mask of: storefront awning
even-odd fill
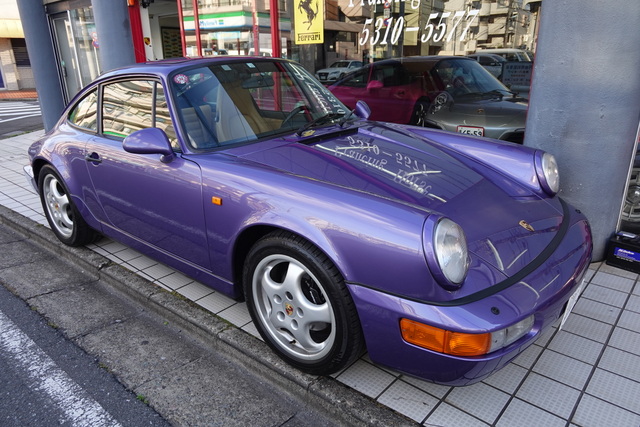
[[[0,19],[0,38],[24,38],[24,34],[20,19]]]
[[[337,21],[330,21],[328,20],[324,22],[324,30],[346,32],[359,33],[362,29],[362,24],[349,23],[345,22]]]

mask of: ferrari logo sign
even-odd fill
[[[323,26],[324,12],[324,0],[294,0],[295,44],[316,44],[324,42],[324,30]]]

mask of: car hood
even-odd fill
[[[465,231],[470,251],[483,259],[508,276],[518,271],[534,259],[549,244],[562,223],[562,209],[558,199],[543,199],[524,186],[479,161],[452,151],[430,139],[421,137],[408,128],[371,123],[354,129],[325,128],[306,138],[284,138],[280,143],[261,149],[253,145],[235,154],[242,158],[309,179],[341,187],[347,193],[354,191],[394,201],[410,209],[419,209],[427,215],[436,214],[447,216],[462,226]],[[437,132],[438,138],[449,138],[446,132]],[[508,150],[509,146],[499,146],[495,150]]]
[[[497,126],[511,126],[524,127],[525,125],[528,103],[523,101],[518,98],[477,98],[463,97],[457,99],[446,106],[435,112],[434,116],[438,118],[455,117],[457,121],[463,123],[467,122],[471,124],[485,123]]]

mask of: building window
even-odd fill
[[[25,39],[21,38],[13,38],[9,40],[11,40],[11,44],[17,66],[22,66],[27,67],[31,66],[27,50]]]

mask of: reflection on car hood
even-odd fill
[[[333,137],[328,134],[293,140],[289,143],[242,155],[246,159],[314,180],[345,188],[347,192],[356,191],[396,201],[412,208],[423,210],[426,214],[439,213],[459,223],[465,231],[471,251],[508,275],[520,270],[544,249],[554,236],[562,220],[561,208],[557,199],[544,200],[509,178],[499,174],[479,162],[451,152],[431,141],[397,127],[371,124],[359,128],[350,133],[339,132]],[[533,227],[533,232],[521,225],[523,221]],[[445,134],[439,132],[438,137],[447,138]]]

